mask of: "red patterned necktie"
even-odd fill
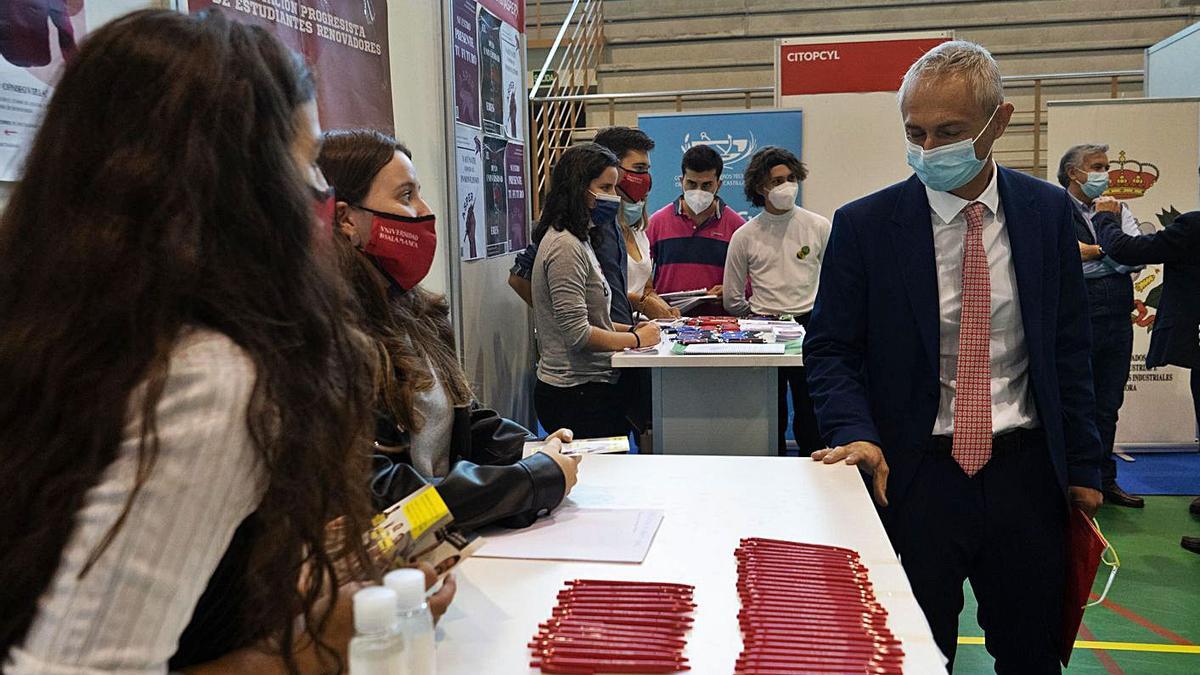
[[[982,238],[984,204],[973,201],[962,210],[967,222],[962,263],[962,301],[954,408],[953,457],[968,476],[973,476],[990,460],[992,448],[992,416],[990,354],[991,293],[988,262]]]

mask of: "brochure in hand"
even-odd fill
[[[567,443],[562,443],[561,450],[562,455],[609,454],[627,454],[630,450],[629,437],[607,437],[609,438],[585,439],[580,439]],[[545,445],[546,440],[526,442],[523,449],[523,456],[529,456],[540,450]]]
[[[425,486],[372,518],[372,528],[365,534],[368,550],[375,560],[390,561],[389,568],[425,562],[432,566],[440,579],[465,559],[469,557],[484,543],[484,539],[473,533],[461,530],[453,525],[453,517],[434,486]]]

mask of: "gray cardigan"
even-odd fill
[[[617,372],[611,366],[612,352],[591,352],[586,347],[592,327],[614,330],[610,315],[610,289],[600,272],[589,244],[580,240],[568,231],[549,228],[539,245],[533,269],[532,290],[535,329],[541,358],[537,370],[538,380],[554,386],[569,387],[591,382],[612,383],[617,382]]]

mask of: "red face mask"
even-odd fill
[[[651,190],[652,180],[649,172],[641,171],[623,170],[623,175],[618,185],[628,198],[634,202],[642,202]]]
[[[429,273],[436,250],[437,240],[435,215],[412,218],[374,211],[357,207],[374,215],[370,239],[364,248],[365,253],[372,256],[393,281],[406,291],[414,287]]]

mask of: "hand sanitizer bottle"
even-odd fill
[[[396,595],[389,587],[373,586],[358,591],[353,597],[354,622],[356,634],[349,644],[350,675],[412,675],[405,667],[406,654],[404,642],[396,624]]]
[[[436,671],[435,641],[433,619],[425,595],[425,575],[421,570],[409,568],[396,570],[387,574],[384,578],[385,585],[397,595],[397,610],[395,616],[397,630],[403,637],[408,673],[412,675],[434,675]]]

